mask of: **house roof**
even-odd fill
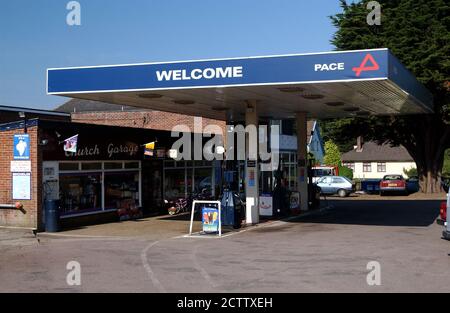
[[[128,106],[96,101],[80,99],[71,99],[65,103],[55,109],[55,111],[65,112],[69,113],[80,112],[95,112],[116,111],[151,111],[151,110],[140,108],[132,107]]]
[[[413,161],[413,159],[405,148],[402,146],[393,147],[388,144],[384,144],[380,145],[374,142],[365,142],[362,147],[362,151],[359,152],[355,149],[348,152],[342,154],[341,158],[343,162],[347,162],[384,161],[398,162],[401,161]]]

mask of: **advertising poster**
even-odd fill
[[[215,208],[205,207],[203,207],[202,212],[202,219],[203,231],[206,233],[211,233],[218,232],[219,230],[219,210]]]
[[[260,216],[273,216],[273,200],[272,196],[268,195],[261,195],[259,199],[259,212]]]
[[[300,209],[300,193],[298,192],[292,192],[290,198],[290,210],[294,213],[299,213]]]
[[[12,173],[12,186],[13,200],[31,200],[31,173]]]
[[[28,134],[15,134],[13,138],[13,156],[14,160],[29,160],[30,158],[30,138]]]

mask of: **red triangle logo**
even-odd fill
[[[352,69],[356,74],[357,77],[359,77],[363,71],[374,71],[379,70],[379,66],[378,64],[370,53],[368,53],[362,62],[359,67],[355,67]],[[371,65],[369,66],[367,66],[367,64],[370,60]]]

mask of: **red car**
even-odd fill
[[[442,201],[440,207],[440,216],[437,220],[437,223],[440,225],[444,226],[443,237],[448,240],[450,240],[450,229],[447,224],[447,203],[446,201]]]
[[[396,175],[385,175],[381,181],[380,184],[380,195],[382,196],[388,192],[399,192],[405,194],[407,193],[407,188],[406,181],[403,177],[402,175],[398,175],[394,174]]]

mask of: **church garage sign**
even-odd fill
[[[43,159],[47,161],[76,161],[109,160],[141,160],[143,157],[143,147],[141,143],[136,140],[129,140],[127,135],[123,135],[123,136],[98,132],[97,134],[93,135],[86,132],[80,132],[77,145],[77,151],[72,153],[73,152],[64,151],[62,142],[54,139],[49,141],[47,145],[43,147]],[[133,139],[133,136],[128,137]]]
[[[139,153],[140,149],[139,145],[135,143],[126,143],[124,144],[111,143],[107,144],[102,144],[88,145],[84,146],[80,145],[76,153],[65,152],[65,156],[68,158],[82,158],[107,159],[133,159],[139,156],[140,157]]]

